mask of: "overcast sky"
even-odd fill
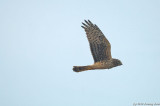
[[[137,103],[160,103],[160,21],[160,0],[76,0],[6,0],[0,0],[0,106],[132,106]],[[73,72],[72,67],[75,65],[88,65],[93,64],[93,59],[90,51],[88,42],[84,31],[80,26],[84,19],[89,19],[95,24],[97,24],[110,42],[111,46],[112,57],[120,59],[124,65],[107,70],[94,70],[78,73]]]

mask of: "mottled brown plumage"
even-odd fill
[[[83,24],[82,28],[84,28],[89,42],[91,52],[94,60],[94,64],[93,65],[83,66],[73,66],[73,70],[76,72],[86,71],[86,70],[103,69],[110,69],[110,68],[122,65],[121,61],[117,59],[112,58],[111,53],[111,46],[109,42],[106,38],[102,32],[98,27],[98,26],[94,24],[90,21],[88,20],[87,22],[85,19],[85,23],[81,23]]]

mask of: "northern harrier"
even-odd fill
[[[83,66],[73,66],[73,70],[76,72],[86,71],[86,70],[103,69],[108,69],[118,66],[122,65],[122,62],[120,60],[112,58],[111,53],[111,46],[109,42],[106,38],[102,32],[98,27],[98,26],[94,24],[89,20],[87,22],[85,19],[85,23],[81,23],[84,25],[80,27],[83,27],[85,31],[89,42],[91,52],[94,60],[94,64],[93,65]]]

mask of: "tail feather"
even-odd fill
[[[73,66],[73,71],[78,72],[89,70],[93,69],[89,66]]]

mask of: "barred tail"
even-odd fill
[[[73,66],[73,71],[78,72],[89,70],[92,70],[93,69],[92,66]]]

